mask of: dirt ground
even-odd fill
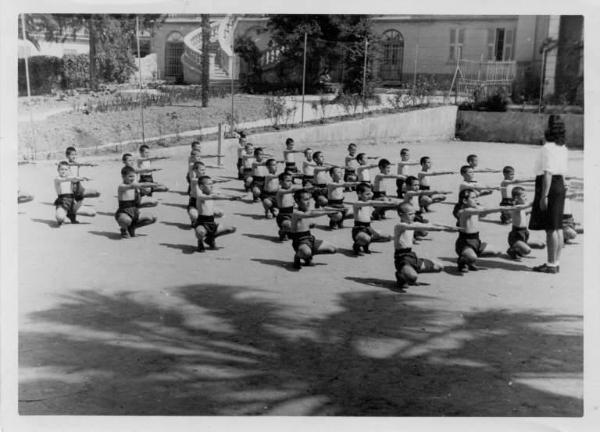
[[[370,256],[352,257],[350,229],[328,231],[326,218],[316,220],[315,235],[339,245],[339,254],[316,256],[316,267],[294,271],[291,265],[293,253],[290,242],[279,243],[274,221],[264,219],[261,205],[242,202],[224,202],[224,223],[238,227],[237,233],[218,239],[218,250],[195,254],[195,240],[185,209],[185,159],[188,147],[155,150],[155,154],[169,154],[171,159],[154,164],[165,169],[154,176],[173,190],[160,196],[160,206],[150,210],[160,218],[156,225],[140,229],[136,239],[120,240],[114,216],[120,165],[115,157],[103,159],[100,167],[83,169],[103,196],[89,201],[99,213],[94,219],[81,217],[82,224],[54,228],[53,164],[24,165],[19,168],[19,188],[34,194],[36,201],[19,206],[19,409],[21,414],[122,415],[261,415],[430,416],[579,416],[583,415],[583,236],[564,249],[560,275],[532,273],[531,266],[544,262],[546,250],[537,250],[519,263],[503,257],[481,259],[482,270],[463,275],[455,272],[454,233],[435,233],[414,248],[419,255],[437,258],[446,266],[442,273],[421,275],[418,284],[401,293],[394,290],[393,244],[376,243]],[[402,146],[410,147],[413,157],[431,155],[434,169],[458,169],[470,152],[478,153],[481,167],[501,168],[512,163],[519,176],[531,176],[535,145],[449,142],[359,144],[359,151],[396,160]],[[498,215],[490,215],[481,223],[482,237],[505,251],[508,228],[497,223]],[[428,216],[432,222],[453,223],[450,203],[437,205]],[[583,174],[583,151],[570,151],[569,170],[574,176]],[[223,170],[210,171],[219,176],[233,176],[234,146],[229,147]],[[459,175],[433,178],[432,185],[457,190]],[[346,148],[324,146],[326,161],[341,162]],[[375,225],[390,234],[398,217],[391,217]],[[575,219],[583,223],[583,202],[572,202]],[[220,188],[226,192],[239,191],[241,182],[233,179]],[[501,174],[479,175],[480,180],[499,185]],[[500,201],[497,194],[482,199],[483,204],[494,205]],[[214,151],[214,143],[206,144],[206,153]],[[543,234],[535,231],[531,237],[542,240]]]

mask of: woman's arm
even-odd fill
[[[542,211],[546,211],[548,207],[548,196],[551,184],[552,178],[552,173],[548,171],[544,171],[542,186],[542,193],[539,204]]]

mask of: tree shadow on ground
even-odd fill
[[[49,310],[33,312],[28,317],[40,330],[21,331],[19,338],[20,384],[20,414],[241,415],[448,416],[581,416],[584,410],[580,397],[561,393],[561,381],[574,379],[576,390],[581,390],[582,362],[581,316],[543,314],[538,311],[487,310],[464,313],[458,320],[454,313],[428,308],[431,298],[408,293],[401,295],[379,291],[365,291],[341,294],[335,312],[320,317],[292,314],[283,306],[261,298],[259,289],[247,286],[202,284],[168,288],[170,307],[139,300],[130,291],[108,295],[85,289],[64,297],[64,302]]]

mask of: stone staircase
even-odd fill
[[[228,15],[223,18],[211,23],[211,35],[209,49],[209,65],[210,87],[229,90],[231,86],[232,73],[233,71],[234,88],[238,88],[239,60],[233,53],[232,48],[233,38],[236,22],[236,16]],[[184,74],[184,82],[191,84],[201,84],[202,78],[202,28],[198,28],[184,37],[184,52],[182,59]]]

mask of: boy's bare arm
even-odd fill
[[[397,226],[404,230],[409,230],[432,231],[436,231],[455,232],[460,231],[460,228],[450,226],[434,224],[426,224],[415,222],[409,224],[401,222]]]

